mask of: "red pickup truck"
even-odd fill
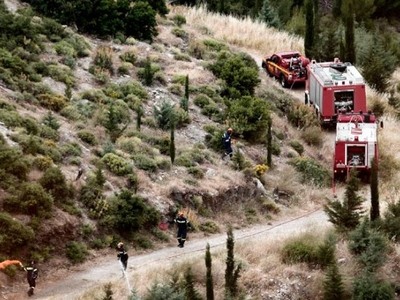
[[[262,61],[262,68],[266,70],[267,74],[271,77],[277,78],[283,87],[292,87],[296,83],[305,83],[307,77],[307,73],[306,66],[310,63],[309,59],[302,55],[297,51],[287,51],[276,53],[270,56],[264,57]]]

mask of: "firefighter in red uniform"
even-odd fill
[[[183,213],[179,213],[179,216],[174,220],[178,227],[177,237],[178,243],[179,241],[178,247],[183,248],[186,240],[187,234],[187,230],[191,228],[190,222],[185,218]]]

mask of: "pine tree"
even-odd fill
[[[206,295],[207,295],[206,299],[209,300],[214,300],[214,289],[213,285],[212,268],[212,259],[210,251],[210,247],[209,243],[207,243],[206,250],[205,258],[206,272]]]
[[[185,300],[201,300],[201,298],[199,294],[196,290],[194,286],[194,281],[193,274],[190,267],[186,270],[185,275]]]
[[[261,11],[259,15],[260,20],[264,22],[268,25],[276,28],[280,28],[281,27],[281,23],[279,19],[279,17],[273,6],[271,5],[270,0],[264,0],[263,5],[261,9]]]
[[[306,16],[306,29],[305,33],[304,42],[305,55],[310,58],[313,57],[314,37],[314,21],[313,0],[306,0],[305,6]]]
[[[328,268],[327,271],[324,282],[323,281],[324,292],[323,299],[326,300],[343,300],[345,299],[344,292],[344,288],[343,283],[342,276],[339,271],[338,265],[337,264],[335,260]]]
[[[359,187],[359,180],[357,177],[357,172],[355,169],[351,169],[349,179],[347,183],[345,195],[343,203],[338,200],[331,200],[325,205],[324,209],[328,216],[330,222],[340,231],[344,232],[355,229],[359,223],[362,215],[364,211],[362,207],[363,198],[357,194]]]
[[[379,190],[378,171],[377,160],[373,157],[372,164],[370,181],[371,199],[371,204],[370,219],[372,222],[379,219],[380,217],[379,196]]]
[[[225,299],[230,299],[233,297],[237,296],[238,290],[238,286],[237,281],[240,276],[241,264],[238,264],[235,268],[234,251],[234,239],[231,225],[229,226],[227,234],[228,235],[227,242],[227,257],[226,261],[225,280]]]

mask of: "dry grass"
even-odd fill
[[[303,51],[303,39],[297,36],[291,35],[286,32],[276,30],[260,22],[255,22],[250,18],[239,19],[231,16],[227,16],[216,13],[207,12],[204,7],[192,8],[177,6],[171,7],[171,14],[179,14],[185,16],[188,24],[196,28],[198,31],[211,34],[215,38],[222,40],[231,45],[245,48],[254,51],[263,55],[279,51],[290,49]],[[206,26],[210,23],[210,27]]]

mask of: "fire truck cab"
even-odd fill
[[[355,67],[349,63],[342,63],[337,60],[333,62],[326,62],[318,63],[314,61],[307,65],[308,75],[306,83],[305,98],[305,103],[314,107],[316,113],[319,118],[322,125],[335,125],[339,111],[353,112],[366,111],[366,90],[363,77]]]
[[[346,179],[351,168],[356,168],[360,176],[368,179],[370,174],[373,158],[378,159],[377,136],[377,121],[375,115],[370,112],[367,113],[339,113],[337,117],[335,149],[333,161],[333,172],[335,180],[342,180]]]

